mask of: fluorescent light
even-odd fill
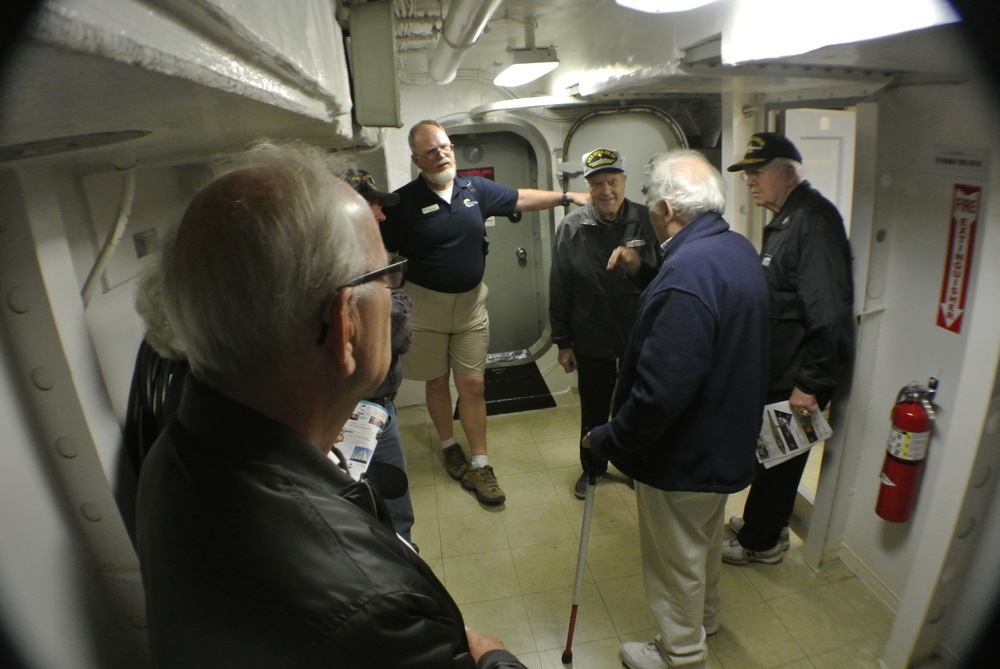
[[[615,0],[618,5],[627,8],[649,13],[665,13],[680,12],[689,10],[709,4],[716,0]]]
[[[535,80],[557,68],[560,64],[554,48],[508,49],[509,55],[503,66],[494,79],[494,85],[502,87],[515,87]]]

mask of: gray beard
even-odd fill
[[[424,172],[424,175],[427,180],[432,183],[439,186],[447,186],[456,178],[456,168],[452,166],[441,172],[432,173]]]

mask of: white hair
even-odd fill
[[[647,201],[652,203],[663,199],[671,204],[678,219],[686,223],[707,212],[723,213],[725,205],[725,183],[720,173],[701,153],[688,149],[675,149],[657,157],[653,163],[649,183],[647,187]]]
[[[263,367],[278,365],[293,353],[311,329],[320,330],[322,309],[338,286],[366,270],[366,257],[354,220],[370,211],[364,200],[331,174],[327,156],[319,149],[298,144],[280,146],[263,142],[235,158],[228,173],[214,180],[194,198],[173,236],[166,242],[161,257],[160,272],[165,310],[198,379],[216,388],[250,378]]]

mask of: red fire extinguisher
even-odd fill
[[[938,383],[937,379],[931,378],[926,385],[911,383],[900,390],[891,413],[891,429],[887,444],[887,451],[880,479],[880,488],[875,510],[878,516],[890,522],[905,522],[909,520],[914,509],[919,490],[935,415],[932,403]]]

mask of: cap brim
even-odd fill
[[[758,166],[762,166],[774,159],[756,158],[752,158],[750,159],[745,159],[734,164],[728,167],[726,171],[733,172],[741,171],[749,167]]]
[[[584,178],[588,178],[588,177],[602,172],[613,171],[625,174],[625,171],[619,167],[615,167],[607,166],[609,167],[604,167],[593,170],[584,174]]]
[[[394,206],[400,203],[400,195],[397,193],[393,193],[370,190],[363,194],[366,199],[377,201],[380,206]]]

